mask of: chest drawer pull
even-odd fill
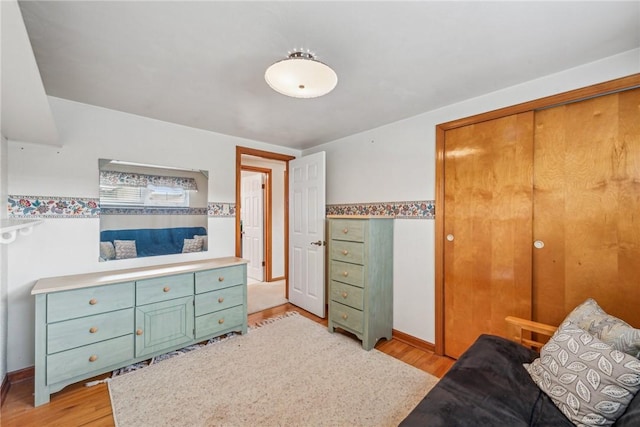
[[[89,358],[89,362],[96,362],[94,361],[98,360],[98,356],[96,355],[91,355]]]
[[[345,249],[345,250],[342,251],[342,254],[346,256],[347,254],[348,256],[349,251]]]
[[[89,300],[89,304],[92,305],[96,305],[98,303],[97,299],[93,298]]]
[[[224,280],[224,278],[225,277],[222,276],[218,277],[218,281],[221,282],[225,281]]]
[[[344,277],[348,277],[349,273],[348,271],[344,271],[343,274]]]
[[[141,336],[139,335],[143,335],[143,330],[141,329],[137,329],[136,331],[136,335]]]
[[[342,297],[346,299],[348,295],[347,292],[343,292],[342,295]]]
[[[167,286],[163,288],[163,292],[167,293],[168,292],[170,291],[170,287],[168,286]]]
[[[97,332],[98,330],[98,328],[96,327],[91,327],[89,330],[89,332],[93,334]]]
[[[222,303],[224,302],[224,298],[223,297],[219,297],[218,299],[218,303]]]
[[[342,231],[344,234],[347,234],[349,230],[347,230],[349,229],[345,227]]]
[[[225,320],[223,319],[225,318],[222,318],[218,320],[219,325],[220,324],[223,324]]]
[[[348,316],[346,313],[343,313],[341,317],[342,317],[343,320],[347,320]]]

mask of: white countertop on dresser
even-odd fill
[[[44,278],[37,281],[31,292],[32,295],[91,287],[109,284],[147,279],[156,277],[211,269],[242,264],[249,262],[243,258],[233,257],[208,259],[185,262],[108,271]]]

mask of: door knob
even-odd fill
[[[538,240],[534,241],[534,244],[533,244],[536,249],[541,249],[545,246],[544,242],[540,240]]]
[[[321,240],[319,240],[317,241],[309,243],[312,245],[321,246],[327,245],[325,244],[327,243]]]
[[[454,240],[454,235],[452,234],[448,234],[446,237],[447,241],[451,241],[450,242]]]

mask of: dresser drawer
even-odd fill
[[[330,255],[330,259],[351,263],[360,264],[364,264],[364,247],[363,243],[343,241],[332,241],[331,244]]]
[[[211,270],[198,272],[195,273],[196,289],[197,294],[242,284],[244,283],[244,265],[238,265]]]
[[[364,305],[364,289],[339,282],[331,281],[331,292],[330,297],[332,301],[338,302],[363,311]]]
[[[242,325],[245,317],[243,306],[234,307],[197,317],[195,318],[196,339],[215,334],[227,329]]]
[[[196,295],[195,300],[195,315],[198,316],[244,304],[244,285],[238,285],[232,287],[219,290]]]
[[[47,363],[46,372],[47,384],[51,384],[91,372],[103,369],[112,365],[116,365],[123,362],[127,362],[133,358],[133,334],[124,336],[81,347],[47,356]]]
[[[138,306],[193,295],[193,273],[185,274],[148,279],[136,282],[136,305]]]
[[[128,282],[119,284],[91,287],[82,289],[51,293],[47,295],[47,323],[51,323],[76,318],[132,307],[134,304],[134,282]]]
[[[47,325],[47,353],[51,354],[77,347],[133,333],[134,319],[134,308],[126,309],[70,320]]]
[[[359,333],[363,333],[363,312],[343,304],[338,303],[334,301],[330,305],[330,312],[333,323],[337,324],[339,326],[341,325],[355,332]]]
[[[338,219],[330,221],[331,240],[342,240],[358,242],[364,242],[366,221],[358,220],[340,220]]]
[[[364,266],[359,264],[353,264],[332,260],[330,262],[330,279],[360,287],[360,288],[364,287]]]

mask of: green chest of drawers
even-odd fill
[[[361,340],[364,349],[369,350],[374,347],[377,341],[382,338],[391,339],[393,320],[393,220],[389,218],[329,218],[329,311],[328,326],[331,333],[338,327],[354,334]]]
[[[44,279],[37,282],[32,292],[36,298],[35,406],[47,403],[51,394],[70,384],[198,342],[234,331],[247,333],[247,317],[246,264],[241,258],[225,258],[168,265]]]

